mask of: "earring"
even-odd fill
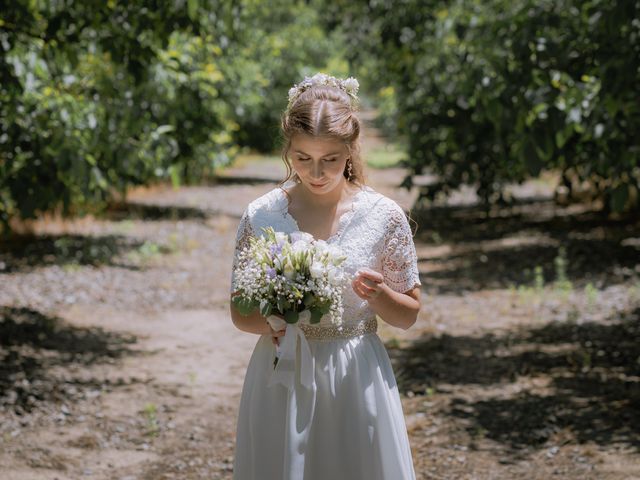
[[[353,176],[353,173],[352,162],[350,158],[347,163],[347,170],[348,180],[351,180]]]

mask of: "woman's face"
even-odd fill
[[[349,155],[348,147],[342,141],[331,139],[323,139],[305,134],[296,134],[292,137],[289,155],[293,169],[298,175],[303,185],[311,192],[315,194],[325,194],[342,185],[345,180],[343,174]]]

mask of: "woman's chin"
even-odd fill
[[[317,193],[323,193],[331,190],[331,186],[330,182],[316,183],[312,183],[308,182],[304,185],[312,192]]]

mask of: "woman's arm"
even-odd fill
[[[247,316],[240,314],[231,300],[236,294],[232,294],[229,304],[230,304],[230,311],[233,323],[239,330],[260,335],[266,334],[271,336],[272,342],[275,345],[279,345],[279,338],[285,335],[286,328],[278,331],[274,330],[268,322],[266,317],[262,316],[258,310]],[[283,316],[276,313],[275,315],[284,319]]]
[[[420,287],[416,287],[406,292],[402,293],[395,291],[385,283],[383,275],[370,269],[361,269],[359,275],[353,280],[352,285],[354,290],[359,297],[368,301],[369,305],[374,311],[379,316],[386,322],[393,326],[401,328],[406,330],[412,326],[416,321],[421,305]]]
[[[258,309],[249,315],[245,316],[238,311],[232,301],[230,299],[230,311],[233,324],[240,330],[261,335],[266,334],[271,334],[272,332],[271,328],[267,321],[266,317],[261,315]],[[233,293],[231,299],[234,296]]]

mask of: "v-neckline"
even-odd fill
[[[304,233],[307,233],[312,236],[314,240],[319,240],[328,243],[336,239],[340,238],[350,219],[356,211],[356,206],[359,199],[358,197],[365,192],[365,187],[361,187],[352,197],[351,208],[341,214],[338,220],[337,230],[326,239],[320,239],[308,232],[301,230],[297,221],[290,213],[288,207],[288,198],[283,188],[277,188],[280,192],[281,198],[284,202],[283,207],[283,216],[288,219],[295,229]]]

